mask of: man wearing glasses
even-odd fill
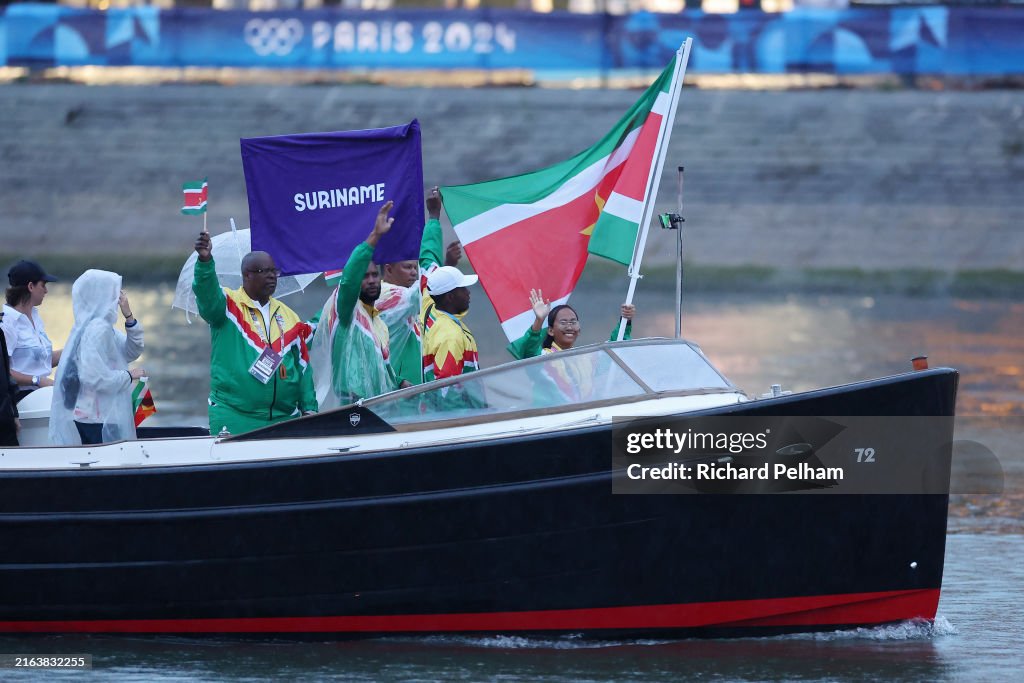
[[[312,331],[291,309],[273,297],[280,272],[269,254],[261,251],[248,253],[241,261],[242,287],[236,290],[221,288],[212,256],[210,234],[203,231],[194,244],[198,257],[194,271],[193,289],[200,314],[211,328],[211,389],[209,399],[210,430],[215,436],[225,428],[232,434],[238,434],[318,410],[306,341]]]

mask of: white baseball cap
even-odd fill
[[[436,269],[429,274],[427,278],[427,288],[430,295],[435,296],[441,295],[449,292],[459,287],[466,287],[474,284],[478,282],[478,276],[474,274],[467,275],[462,273],[459,269],[453,266],[444,266]]]

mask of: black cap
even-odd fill
[[[43,269],[37,262],[29,260],[21,260],[12,266],[8,272],[9,283],[13,287],[22,286],[26,286],[30,283],[41,281],[52,282],[57,281],[57,278],[46,273]]]

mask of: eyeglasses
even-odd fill
[[[255,269],[250,269],[246,272],[259,275],[268,274],[272,274],[277,277],[280,277],[282,272],[280,269],[274,268],[259,268]]]
[[[578,319],[572,319],[570,320],[555,321],[557,326],[564,329],[579,328],[580,324]]]

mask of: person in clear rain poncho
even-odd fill
[[[356,246],[344,267],[341,281],[326,301],[318,318],[318,327],[309,350],[318,402],[321,411],[388,392],[410,384],[397,379],[390,363],[389,330],[374,305],[380,294],[379,269],[373,261],[374,251],[382,236],[391,230],[394,219],[387,216],[394,203],[388,200],[379,210],[373,229],[365,241]]]
[[[88,270],[73,283],[72,292],[74,323],[56,372],[50,417],[49,436],[53,445],[71,445],[117,441],[136,438],[132,400],[132,382],[145,374],[143,368],[129,369],[128,364],[139,357],[143,349],[142,327],[132,314],[127,297],[122,290],[122,276],[107,271]],[[118,308],[125,317],[125,332],[116,331],[113,326],[117,321]]]

